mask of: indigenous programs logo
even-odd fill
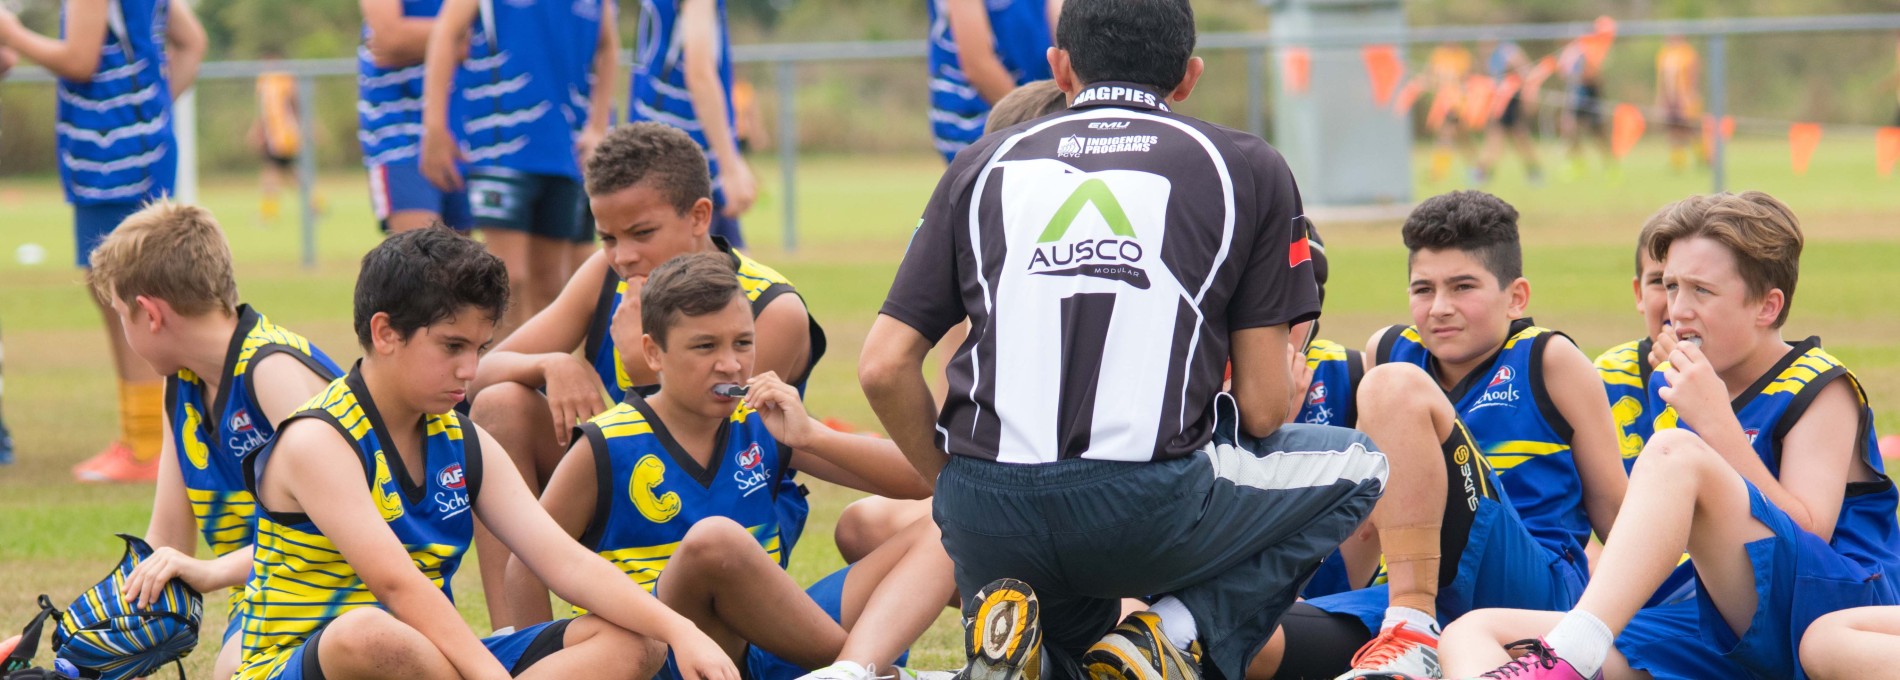
[[[1081,155],[1085,144],[1083,137],[1078,135],[1072,135],[1060,139],[1058,144],[1057,157],[1073,157]]]
[[[1158,142],[1158,135],[1126,135],[1107,137],[1089,137],[1073,135],[1059,139],[1057,157],[1073,157],[1085,155],[1097,155],[1130,152],[1149,152]]]
[[[1485,391],[1474,405],[1473,409],[1495,406],[1513,405],[1520,397],[1513,380],[1515,373],[1511,366],[1502,366],[1494,374]]]
[[[1099,178],[1091,178],[1083,181],[1059,207],[1041,233],[1028,265],[1029,273],[1052,276],[1081,276],[1119,281],[1143,290],[1150,288],[1149,276],[1141,265],[1146,254],[1121,203],[1105,181]],[[1070,239],[1069,234],[1077,220],[1091,205],[1107,225],[1111,237]]]

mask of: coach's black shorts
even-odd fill
[[[1056,680],[1083,678],[1077,659],[1116,624],[1121,598],[1173,595],[1192,611],[1204,650],[1203,666],[1211,680],[1242,680],[1246,667],[1317,567],[1369,514],[1383,490],[1387,462],[1362,433],[1332,426],[1288,425],[1261,441],[1243,437],[1238,444],[1213,444],[1184,458],[1138,463],[1075,459],[1036,465],[1011,465],[954,455],[939,479],[933,511],[954,566],[959,592],[972,593],[992,580],[1008,577],[1025,581],[1038,593],[1045,651]]]

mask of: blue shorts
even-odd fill
[[[744,662],[740,670],[744,680],[795,680],[810,672],[755,646],[748,645]],[[853,565],[848,565],[827,576],[804,591],[832,620],[841,623],[843,587]],[[667,660],[655,680],[682,680],[669,648]],[[908,651],[896,658],[895,664],[901,666],[907,662]]]
[[[384,232],[388,232],[388,219],[392,213],[407,211],[423,211],[437,214],[443,223],[458,231],[466,231],[474,227],[467,192],[445,192],[428,181],[421,173],[417,162],[404,162],[368,166],[368,170],[372,208]]]
[[[1714,654],[1758,677],[1805,678],[1795,657],[1802,637],[1810,623],[1827,613],[1855,607],[1900,604],[1900,596],[1880,571],[1873,571],[1835,550],[1825,541],[1799,526],[1746,480],[1751,514],[1775,535],[1744,545],[1753,569],[1758,607],[1744,632],[1739,635],[1728,626],[1706,590],[1700,590],[1693,601],[1698,615],[1689,629],[1710,654]],[[1683,653],[1661,653],[1635,644],[1627,650],[1621,637],[1617,646],[1631,661],[1632,666],[1659,676],[1710,677],[1698,667],[1681,668]],[[1678,621],[1672,631],[1682,632],[1686,625]]]
[[[120,223],[144,206],[144,202],[128,202],[85,205],[74,205],[74,223],[75,265],[82,268],[88,268],[90,264],[90,254]]]
[[[1701,678],[1748,678],[1750,674],[1703,642],[1699,632],[1699,605],[1693,598],[1640,610],[1615,640],[1615,647],[1633,667],[1648,672],[1656,680],[1697,680]]]
[[[512,676],[517,676],[537,662],[563,649],[566,629],[572,618],[558,621],[546,622],[510,633],[483,638],[482,643]],[[315,651],[324,630],[320,629],[290,654],[286,662],[280,665],[272,680],[325,680]]]
[[[1309,600],[1368,587],[1383,582],[1382,572],[1375,572],[1373,579],[1370,583],[1355,584],[1351,582],[1344,558],[1338,550],[1334,551],[1324,559],[1313,577],[1301,591],[1301,598]]]
[[[1437,614],[1442,625],[1478,608],[1505,608],[1562,611],[1572,608],[1583,592],[1587,577],[1581,552],[1557,554],[1535,540],[1508,501],[1481,497],[1453,582],[1438,589]],[[1326,612],[1358,617],[1370,632],[1380,631],[1389,602],[1388,585],[1380,585],[1308,600],[1308,604]]]
[[[583,244],[592,243],[594,228],[587,197],[579,180],[564,176],[527,173],[499,167],[470,168],[466,176],[470,208],[479,227],[504,229],[557,240]]]

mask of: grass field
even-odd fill
[[[25,623],[39,592],[63,603],[101,576],[119,550],[112,532],[143,532],[151,489],[71,483],[67,468],[105,444],[114,431],[114,394],[99,325],[71,263],[70,213],[53,178],[0,180],[0,319],[6,350],[6,418],[16,437],[19,461],[0,471],[0,633]],[[1805,270],[1787,336],[1819,335],[1868,382],[1884,431],[1900,428],[1900,319],[1890,311],[1900,272],[1900,182],[1875,178],[1869,140],[1833,139],[1823,144],[1807,177],[1790,175],[1785,141],[1738,140],[1731,167],[1731,187],[1765,189],[1783,198],[1803,217],[1809,238]],[[933,156],[812,159],[799,167],[800,250],[789,254],[780,247],[777,169],[763,163],[755,171],[771,183],[747,223],[756,256],[791,276],[830,335],[831,347],[809,390],[812,411],[864,425],[876,424],[855,383],[855,359],[916,219],[941,167]],[[1580,180],[1529,187],[1509,163],[1491,189],[1519,206],[1538,321],[1569,332],[1591,353],[1641,333],[1630,304],[1631,242],[1644,217],[1666,202],[1709,188],[1706,174],[1667,172],[1660,146],[1640,147],[1615,180],[1593,173]],[[354,357],[348,306],[357,258],[377,241],[359,174],[339,174],[320,181],[326,210],[320,229],[317,267],[297,267],[299,235],[294,222],[258,227],[256,194],[247,168],[208,169],[202,199],[222,218],[236,254],[243,298],[281,322],[308,335],[344,362]],[[1392,222],[1323,225],[1333,265],[1324,335],[1356,346],[1377,326],[1403,321],[1404,251]],[[855,493],[818,487],[806,542],[792,562],[794,575],[807,584],[842,564],[827,538],[839,511]],[[915,650],[913,665],[939,669],[959,662],[953,617],[945,615]],[[471,569],[456,588],[462,612],[479,633],[487,631],[483,603]],[[24,267],[11,255],[24,243],[38,243],[48,250],[46,263]],[[208,672],[212,654],[200,651],[187,665],[195,677]],[[1459,187],[1420,183],[1420,197]],[[214,620],[206,633],[212,640],[224,624]],[[211,618],[221,618],[222,606],[209,606]]]

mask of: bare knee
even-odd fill
[[[929,501],[904,501],[872,496],[853,502],[844,509],[834,530],[834,539],[842,556],[847,563],[854,563],[868,555],[898,532],[920,519],[929,518]]]
[[[586,615],[572,621],[568,626],[563,643],[565,650],[584,646],[600,648],[615,658],[626,662],[593,669],[591,676],[615,680],[645,680],[656,676],[665,659],[666,645],[657,640],[632,632],[591,615]]]
[[[510,382],[498,382],[484,388],[474,396],[470,404],[470,418],[487,429],[503,428],[527,421],[548,411],[546,398],[534,389],[520,383]]]
[[[756,538],[744,527],[729,518],[716,516],[698,521],[689,529],[676,550],[673,560],[687,559],[695,563],[717,568],[731,565],[735,560],[761,550]]]
[[[429,642],[416,631],[380,608],[364,607],[344,613],[325,627],[319,639],[321,661],[327,667],[375,669],[413,668],[417,666],[419,645],[428,646]]]
[[[1433,378],[1418,366],[1407,363],[1387,362],[1368,370],[1362,379],[1355,395],[1361,411],[1383,418],[1409,413],[1429,413],[1437,402],[1443,402],[1442,391]]]
[[[1656,431],[1646,442],[1632,471],[1632,478],[1663,475],[1668,479],[1678,479],[1685,474],[1694,474],[1694,470],[1711,462],[1726,465],[1719,459],[1719,455],[1698,436],[1686,429],[1673,428]]]

